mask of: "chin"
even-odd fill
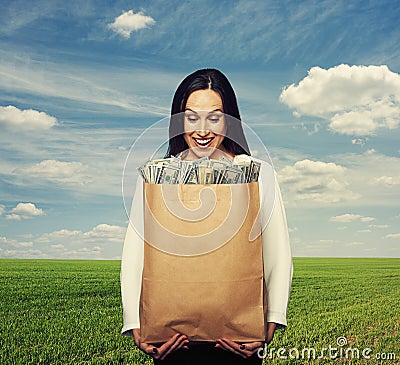
[[[191,149],[192,153],[198,156],[202,157],[206,156],[210,156],[215,153],[216,149],[212,147],[202,148],[195,146],[196,147],[191,147]]]

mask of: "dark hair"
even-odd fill
[[[242,154],[250,155],[249,148],[244,134],[235,93],[229,81],[223,73],[216,69],[202,69],[196,71],[185,78],[178,87],[173,98],[169,128],[169,145],[165,157],[175,156],[189,147],[184,139],[183,115],[189,95],[193,92],[199,90],[211,89],[219,94],[222,100],[224,114],[227,125],[225,137],[222,144],[227,151],[235,155]]]

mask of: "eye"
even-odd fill
[[[212,115],[208,117],[208,120],[213,123],[217,123],[221,120],[221,116],[217,115]]]
[[[195,115],[186,115],[186,120],[190,123],[196,123],[198,121],[198,117]]]

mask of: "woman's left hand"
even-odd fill
[[[263,347],[264,343],[262,342],[254,342],[242,344],[233,341],[226,338],[221,338],[216,341],[217,343],[215,347],[230,351],[244,358],[246,358],[250,357],[255,353],[261,348]]]
[[[269,344],[272,341],[276,327],[276,323],[272,322],[267,322],[267,336],[265,342],[254,342],[243,344],[237,343],[231,340],[224,338],[219,339],[215,342],[217,342],[216,347],[229,351],[233,352],[245,358],[252,356],[256,352],[257,352],[259,348],[264,346],[265,343]]]

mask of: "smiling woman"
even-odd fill
[[[171,121],[169,129],[169,146],[166,157],[177,154],[191,147],[211,147],[225,152],[229,151],[232,156],[242,154],[250,155],[249,147],[245,138],[240,120],[240,115],[234,90],[225,75],[215,69],[197,70],[185,78],[178,87],[175,93],[171,109]],[[209,152],[202,151],[198,148],[194,152],[198,152],[203,156],[207,155],[211,158],[221,158],[217,156],[211,157]],[[193,158],[195,156],[188,156],[188,159]],[[210,139],[209,144],[205,140]],[[210,132],[206,135],[204,131]]]
[[[206,338],[207,342],[202,343],[184,333],[176,333],[164,343],[147,343],[146,337],[141,328],[139,311],[142,282],[143,269],[144,265],[143,240],[130,223],[127,230],[122,257],[121,272],[121,288],[124,311],[123,335],[134,335],[135,344],[154,359],[154,364],[209,364],[261,364],[262,360],[256,352],[263,346],[263,340],[268,344],[272,339],[276,328],[286,327],[286,314],[292,275],[292,263],[286,218],[279,188],[272,165],[259,159],[260,168],[259,189],[261,203],[256,203],[264,229],[262,236],[262,258],[259,262],[263,269],[267,305],[266,322],[259,323],[264,333],[245,342],[234,342],[223,330],[220,337]],[[198,160],[204,158],[216,160],[227,159],[237,162],[241,160],[250,160],[250,151],[243,130],[235,94],[229,81],[220,71],[213,69],[203,69],[195,72],[185,78],[178,87],[172,103],[169,131],[169,146],[165,157],[178,156],[183,160]],[[143,201],[143,184],[139,178],[132,204],[133,209],[130,218],[142,224],[144,220],[141,212]],[[205,307],[209,306],[216,294],[210,291]],[[210,320],[213,315],[204,308],[201,316]],[[236,271],[241,264],[240,260],[232,260],[231,265]],[[241,319],[239,326],[245,328],[247,323]],[[225,229],[230,232],[234,230],[229,220],[230,225]],[[268,210],[268,204],[273,204],[272,213]],[[224,282],[229,274],[224,271]],[[238,210],[247,208],[241,204]],[[239,288],[235,281],[235,292]],[[167,311],[163,301],[163,312]],[[244,311],[250,311],[249,305]],[[142,320],[142,329],[146,323]],[[213,241],[218,239],[213,235]],[[247,303],[249,298],[245,296]]]
[[[184,138],[189,148],[186,159],[191,160],[207,156],[214,159],[218,159],[217,155],[219,151],[228,153],[226,149],[221,145],[224,139],[226,131],[226,125],[223,110],[222,99],[216,92],[210,89],[198,90],[192,93],[188,98],[185,110],[184,125]],[[233,158],[233,154],[228,154]]]

